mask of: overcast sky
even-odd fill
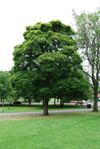
[[[72,10],[74,9],[78,14],[82,11],[91,12],[95,11],[99,6],[100,8],[100,0],[0,0],[0,70],[9,70],[12,68],[13,64],[13,56],[12,54],[15,46],[23,41],[23,33],[25,30],[25,26],[32,25],[38,22],[43,21],[41,22],[46,22],[57,19],[61,20],[64,23],[73,26],[73,21]]]

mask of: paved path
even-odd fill
[[[0,113],[0,117],[4,117],[15,116],[39,116],[43,115],[43,112],[17,112],[13,113]],[[75,110],[55,110],[49,111],[49,114],[54,115],[52,114],[66,113],[70,113],[81,112],[85,112],[92,111],[92,109],[79,109]]]

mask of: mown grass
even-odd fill
[[[70,113],[57,115],[53,116],[43,117],[31,117],[30,119],[18,120],[18,117],[16,120],[8,121],[1,121],[0,124],[0,148],[3,149],[100,149],[100,113],[84,112],[85,113],[80,112],[82,113]]]
[[[18,106],[5,106],[4,108],[4,112],[38,112],[43,111],[42,106],[43,105],[39,105],[27,106],[29,105],[25,106],[20,106],[22,105]],[[67,110],[72,109],[78,109],[82,108],[79,104],[78,106],[76,105],[63,105],[65,106],[61,108],[60,105],[49,105],[49,110],[65,110],[69,109]],[[3,107],[1,105],[0,110],[1,113],[3,111]]]
[[[4,112],[31,112],[42,111],[42,108],[39,106],[30,107],[28,106],[11,106],[9,107],[5,106],[4,108]],[[3,108],[1,106],[0,108],[0,112],[2,112]]]

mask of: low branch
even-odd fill
[[[83,70],[82,71],[92,79],[92,76],[87,72]]]
[[[83,73],[84,73],[89,77],[91,78],[92,81],[92,77],[89,73],[88,75],[88,72],[87,72],[83,70],[82,69]],[[92,85],[89,81],[89,85],[93,88],[94,88],[93,83]]]

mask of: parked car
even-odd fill
[[[21,101],[14,101],[13,104],[16,105],[20,105],[21,103]]]

